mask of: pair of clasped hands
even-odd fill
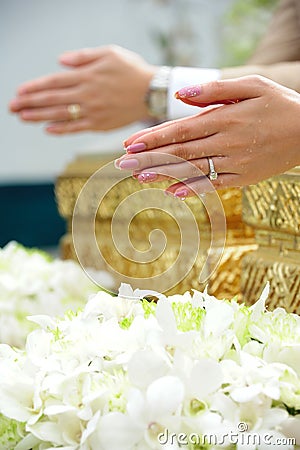
[[[188,104],[199,106],[199,114],[187,118],[171,121],[135,133],[124,142],[126,154],[114,162],[115,166],[122,170],[129,170],[140,183],[154,182],[168,179],[173,181],[165,192],[181,199],[195,195],[232,186],[245,186],[284,172],[300,163],[300,128],[299,124],[300,110],[300,95],[294,91],[258,76],[250,76],[232,80],[216,81],[202,85],[183,88],[175,94],[176,98]],[[212,181],[207,181],[210,172],[209,159],[212,159],[218,177]]]

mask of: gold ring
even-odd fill
[[[79,104],[72,104],[68,105],[67,109],[70,116],[71,120],[76,120],[80,118],[80,116],[81,108]]]

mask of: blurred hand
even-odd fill
[[[199,114],[186,118],[165,123],[136,133],[125,141],[126,154],[116,161],[116,166],[121,169],[131,170],[136,178],[141,182],[159,181],[164,179],[183,180],[170,186],[167,191],[177,197],[183,198],[211,190],[233,186],[242,186],[256,183],[261,180],[286,171],[300,163],[300,95],[293,91],[262,77],[251,76],[232,80],[219,81],[181,89],[175,96],[186,103],[203,106],[218,103],[224,105],[201,109]],[[218,176],[216,180],[209,183],[207,176],[209,172],[208,156],[212,159]],[[169,155],[174,155],[183,159],[178,163],[172,163]]]
[[[148,64],[138,55],[130,51],[117,46],[108,46],[91,49],[85,49],[64,53],[60,58],[60,63],[71,68],[71,70],[42,77],[22,84],[19,88],[16,98],[11,101],[9,106],[12,113],[17,113],[22,120],[32,122],[47,122],[46,129],[49,133],[62,134],[90,130],[108,130],[124,126],[133,122],[149,118],[144,100],[150,82],[157,68]],[[80,117],[72,121],[67,107],[72,104],[80,104]]]

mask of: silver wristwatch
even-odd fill
[[[168,93],[168,89],[169,79],[172,68],[168,66],[161,66],[157,71],[151,80],[145,101],[146,101],[148,111],[150,116],[157,119],[162,120],[167,120]]]

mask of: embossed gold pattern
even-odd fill
[[[137,255],[132,253],[132,260],[121,257],[116,252],[110,237],[111,218],[117,206],[133,192],[144,189],[163,187],[168,183],[156,183],[152,185],[141,185],[129,177],[120,181],[120,172],[113,169],[109,175],[115,185],[107,194],[103,200],[96,216],[96,233],[98,246],[107,263],[105,267],[98,267],[99,261],[95,250],[86,246],[83,264],[101,269],[109,270],[109,265],[117,266],[119,272],[130,276],[139,277],[155,275],[157,271],[165,270],[176,258],[178,251],[178,234],[171,218],[167,214],[159,216],[159,223],[166,233],[168,245],[163,255],[153,263],[147,264],[140,264],[134,261]],[[220,197],[225,211],[227,222],[227,241],[219,268],[213,274],[209,282],[209,292],[221,298],[231,297],[240,291],[241,268],[241,257],[256,248],[254,244],[252,228],[242,222],[241,216],[242,212],[241,204],[242,192],[239,188],[220,191]],[[68,226],[68,232],[62,240],[61,245],[63,258],[76,258],[71,233],[71,221],[75,203],[82,188],[90,176],[99,168],[114,158],[113,154],[108,158],[101,156],[86,156],[78,158],[68,166],[58,179],[56,185],[56,196],[60,214],[66,219]],[[202,268],[210,241],[209,219],[202,203],[198,198],[191,198],[186,200],[196,220],[201,231],[201,247],[194,265],[185,278],[178,283],[169,293],[182,293],[191,288],[200,289],[205,287],[199,283],[198,279]],[[141,250],[141,243],[146,241],[154,225],[158,212],[148,209],[138,215],[131,224],[131,238],[135,241],[134,245]],[[80,215],[82,219],[82,240],[85,235],[85,221],[99,201],[97,194],[97,182],[87,202],[81,206]],[[173,198],[168,198],[168,208],[177,212],[178,204]],[[121,283],[122,276],[116,278],[116,287]],[[141,211],[144,205],[137,203],[136,210]],[[153,289],[160,290],[157,286],[153,285]],[[189,249],[185,249],[188,259]],[[175,280],[177,275],[173,273]]]
[[[243,202],[243,215],[244,221],[255,229],[255,239],[258,246],[256,251],[245,256],[242,263],[242,294],[245,301],[252,303],[256,301],[261,292],[262,287],[269,281],[270,285],[269,308],[283,307],[292,312],[300,313],[300,185],[300,168],[298,167],[289,172],[262,182],[254,186],[250,186],[244,189]]]

